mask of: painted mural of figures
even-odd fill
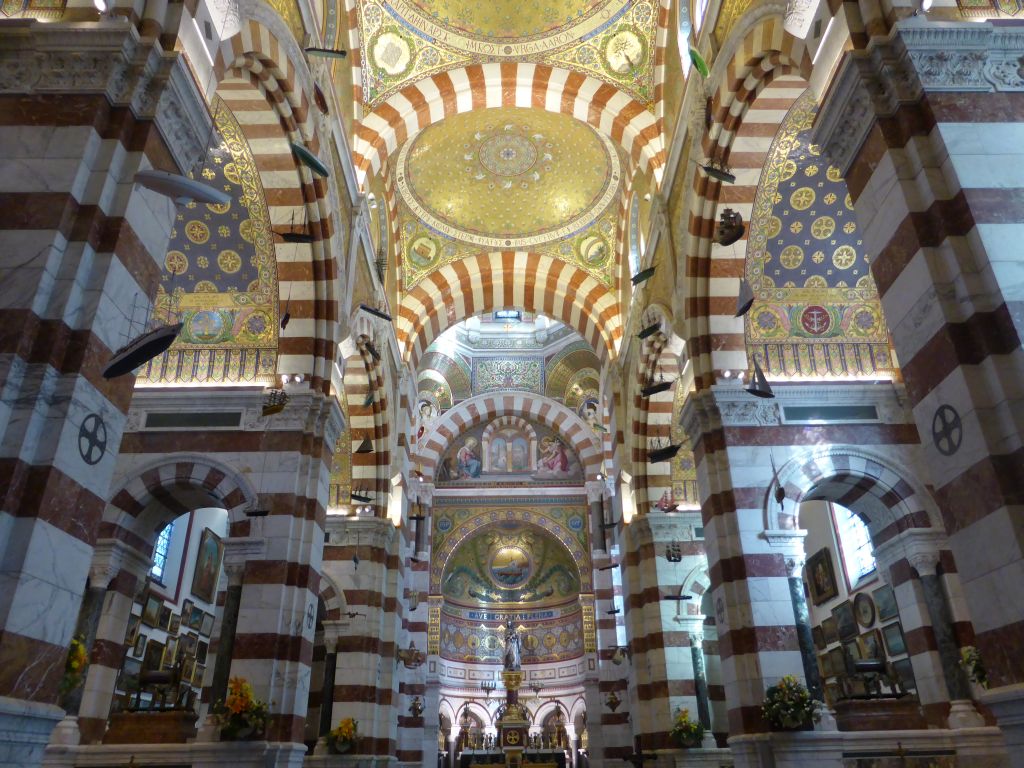
[[[558,439],[548,436],[541,441],[541,457],[538,462],[539,473],[553,475],[559,475],[567,473],[569,469],[569,459],[564,446]]]
[[[519,633],[509,618],[505,631],[504,669],[508,671],[517,671],[521,669],[521,639]]]
[[[491,454],[490,467],[490,471],[501,472],[506,471],[507,463],[507,454],[506,443],[504,439],[498,438],[492,441],[490,453]]]
[[[512,471],[523,471],[529,469],[529,447],[527,441],[521,437],[516,437],[512,443],[511,454],[511,467]]]
[[[481,472],[482,464],[476,453],[476,448],[478,444],[477,438],[469,437],[457,453],[458,470],[460,478],[470,477],[475,478],[479,477]]]

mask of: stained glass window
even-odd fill
[[[860,517],[844,507],[834,504],[831,505],[844,566],[851,587],[856,585],[861,579],[875,571],[876,565],[872,544],[868,527]]]
[[[167,559],[168,551],[174,525],[173,521],[165,527],[160,533],[156,542],[153,555],[153,564],[150,571],[150,575],[158,581],[162,581]]]

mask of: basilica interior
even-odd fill
[[[1010,0],[0,0],[0,768],[407,767],[1024,768],[1024,190],[1024,4]]]

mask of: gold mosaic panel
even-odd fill
[[[648,107],[653,100],[653,46],[657,16],[655,0],[536,0],[532,5],[510,0],[363,0],[359,6],[359,27],[364,50],[362,73],[364,102],[372,108],[408,84],[436,73],[476,63],[511,59],[542,62],[578,70],[617,86]]]

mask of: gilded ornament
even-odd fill
[[[766,231],[767,238],[771,239],[777,237],[781,231],[782,225],[781,219],[776,216],[771,216],[768,221]]]
[[[413,52],[409,41],[394,28],[388,28],[371,41],[370,47],[372,63],[382,70],[391,78],[400,78],[409,70],[412,62]]]
[[[642,66],[646,58],[646,47],[642,35],[632,28],[626,27],[612,34],[604,40],[604,45],[603,49],[605,66],[613,73],[620,76],[630,74]]]
[[[221,251],[217,258],[217,262],[220,269],[227,274],[233,274],[239,271],[242,265],[242,260],[239,254],[235,250],[226,249]]]
[[[803,261],[804,255],[803,249],[799,246],[795,245],[789,245],[784,248],[780,254],[779,259],[780,263],[787,269],[797,269]]]
[[[179,275],[184,274],[187,270],[189,265],[188,258],[180,251],[174,250],[168,252],[165,257],[165,269],[173,275]]]
[[[806,210],[814,203],[816,196],[815,191],[809,187],[801,187],[792,193],[790,197],[790,204],[795,210],[800,211]]]
[[[831,237],[836,227],[834,219],[830,216],[822,216],[815,220],[811,227],[811,234],[817,239],[825,239]]]
[[[203,244],[207,242],[210,235],[209,228],[203,222],[196,220],[191,220],[185,226],[185,234],[192,243],[197,244]]]
[[[826,172],[826,177],[829,181],[834,182],[838,182],[842,180],[842,174],[839,168],[835,166],[830,165]]]

